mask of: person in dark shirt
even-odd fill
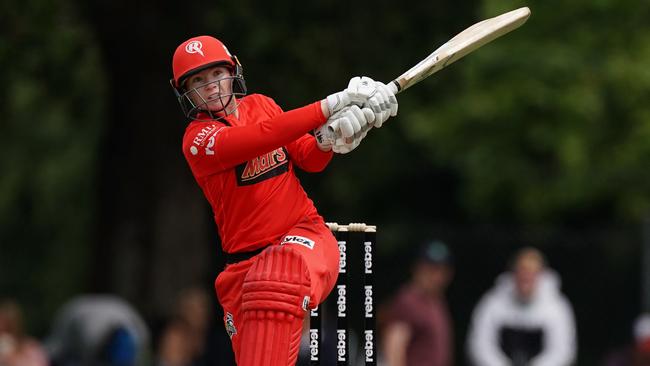
[[[387,366],[448,366],[453,364],[453,345],[452,322],[448,309],[445,297],[445,292],[453,276],[453,271],[450,251],[445,244],[439,241],[433,241],[423,246],[414,266],[410,281],[402,287],[392,302],[387,313],[387,322],[382,341],[384,358]]]

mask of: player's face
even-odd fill
[[[227,108],[228,104],[234,102],[234,98],[231,98],[232,92],[232,73],[229,68],[222,66],[216,66],[202,71],[190,77],[186,83],[186,88],[190,93],[190,97],[195,105],[206,106],[201,109],[208,109],[214,111],[221,111]]]
[[[533,260],[523,260],[518,263],[515,269],[514,277],[516,286],[520,299],[525,300],[530,300],[533,295],[537,285],[539,275],[542,269],[541,264]]]

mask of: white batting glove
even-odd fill
[[[341,111],[341,115],[336,117],[332,124],[334,127],[340,120],[340,126],[345,126],[349,120],[351,125],[354,129],[354,135],[348,136],[351,128],[347,127],[341,128],[332,148],[335,153],[344,154],[348,153],[358,147],[362,140],[366,137],[368,129],[368,125],[374,121],[374,114],[370,108],[361,108],[355,105],[353,105],[348,108]],[[360,129],[357,129],[357,124]]]
[[[325,124],[315,130],[314,134],[317,140],[318,147],[324,151],[332,150],[338,153],[346,153],[351,151],[358,146],[362,139],[366,136],[368,128],[366,126],[374,121],[375,114],[368,108],[361,108],[355,105],[352,105],[337,112],[328,119]]]
[[[378,112],[375,112],[375,118],[374,127],[380,128],[386,120],[390,117],[396,116],[398,109],[398,104],[397,99],[390,87],[383,83],[375,80],[375,86],[377,93],[381,95],[382,106]]]
[[[366,137],[368,129],[358,135],[351,140],[353,141],[346,142],[346,140],[338,140],[332,148],[335,153],[345,154],[350,152],[360,145],[361,141]],[[370,109],[367,110],[370,111]]]
[[[368,77],[353,77],[349,82],[348,87],[342,91],[331,95],[326,98],[326,103],[330,116],[347,106],[351,104],[355,104],[359,106],[370,108],[376,114],[385,114],[389,113],[390,109],[389,95],[377,88],[385,85],[381,83],[377,84],[374,80]],[[388,118],[386,115],[384,119]]]

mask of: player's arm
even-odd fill
[[[310,105],[281,113],[268,119],[255,124],[242,126],[227,127],[218,132],[215,137],[215,155],[219,164],[225,169],[256,157],[285,145],[299,138],[312,129],[326,121],[326,117],[322,113],[320,101]]]
[[[319,172],[323,170],[331,160],[333,153],[331,149],[322,151],[313,135],[306,134],[286,146],[292,161],[301,169],[308,172]]]
[[[202,124],[191,124],[185,134],[183,145],[183,152],[195,176],[200,177],[217,173],[228,169],[285,145],[303,135],[313,127],[323,123],[326,119],[321,110],[321,102],[315,102],[307,106],[280,113],[254,124],[231,127],[216,123],[210,125]]]
[[[280,113],[258,123],[243,126],[223,127],[216,130],[207,140],[210,149],[200,146],[191,146],[193,138],[191,131],[184,145],[184,152],[196,175],[203,176],[216,173],[232,167],[292,142],[326,122],[328,117],[339,116],[337,113],[353,103],[362,104],[372,103],[370,101],[376,93],[373,84],[361,92],[351,80],[347,89],[329,96],[322,100],[300,108]],[[388,106],[376,104],[377,109],[388,108]],[[361,78],[353,78],[353,80],[361,80]]]

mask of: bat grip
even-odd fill
[[[397,80],[398,79],[394,80],[387,85],[394,94],[398,94],[401,90],[402,89],[401,86]]]

